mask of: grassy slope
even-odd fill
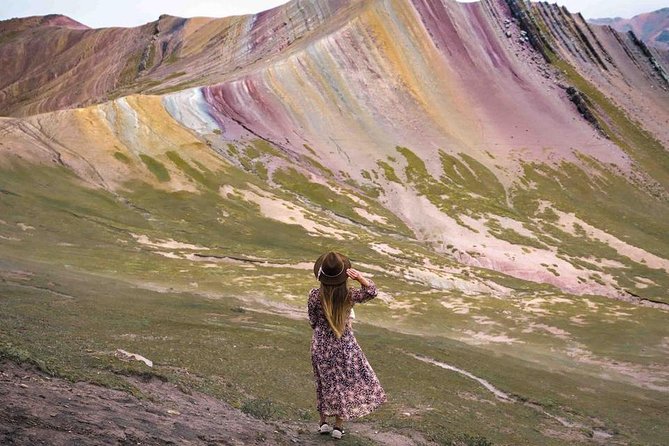
[[[106,192],[81,187],[71,174],[58,168],[17,167],[0,175],[2,253],[0,292],[3,355],[34,360],[51,371],[75,379],[87,379],[113,386],[126,386],[117,374],[147,372],[143,365],[122,363],[112,356],[117,348],[139,353],[157,362],[152,372],[214,394],[255,415],[278,418],[315,418],[308,351],[310,331],[302,313],[305,293],[313,284],[308,271],[291,268],[289,264],[311,259],[333,241],[307,235],[302,228],[261,217],[257,208],[238,198],[223,199],[216,191],[220,183],[242,187],[248,182],[262,183],[241,170],[191,173],[200,186],[200,194],[163,192],[138,182],[127,184],[130,207]],[[633,380],[609,364],[616,360],[636,371],[667,366],[664,339],[669,336],[661,313],[592,296],[586,300],[517,280],[518,293],[505,300],[486,295],[468,296],[456,291],[438,290],[417,282],[377,273],[374,278],[394,299],[390,306],[377,301],[359,310],[358,338],[390,395],[389,405],[370,418],[386,428],[415,428],[444,443],[459,439],[472,444],[499,443],[564,444],[570,438],[586,440],[597,431],[613,433],[612,442],[657,443],[668,434],[660,421],[668,408],[662,394],[632,385]],[[387,259],[368,248],[371,242],[383,242],[403,250],[410,264],[425,256],[437,265],[450,266],[449,261],[402,237],[375,234],[351,225],[359,240],[339,242],[342,248],[363,264],[382,265]],[[231,262],[214,264],[162,257],[157,251],[174,251],[182,255],[193,250],[156,248],[138,243],[130,232],[158,240],[172,239],[209,248],[195,253],[263,257],[286,267]],[[540,410],[524,404],[501,402],[474,381],[407,356],[414,352],[463,368],[522,400],[536,403]],[[470,338],[472,333],[513,338],[512,342],[470,346],[458,340]],[[578,362],[567,353],[576,346],[606,364]],[[569,333],[564,340],[540,329],[524,331],[533,323],[554,327]],[[566,427],[539,410],[568,419],[577,427]],[[326,207],[316,196],[297,189],[309,203]],[[442,306],[460,302],[463,312]],[[538,306],[532,302],[538,296],[548,301]],[[299,319],[278,315],[285,309]],[[172,157],[186,171],[182,158]]]

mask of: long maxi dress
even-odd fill
[[[317,409],[323,416],[338,416],[345,420],[360,417],[370,413],[387,400],[385,393],[353,334],[349,312],[342,336],[338,340],[328,323],[321,305],[318,287],[309,292],[308,307],[309,320],[313,331],[311,346],[311,354],[317,397]],[[365,302],[377,296],[377,288],[370,280],[368,286],[351,290],[351,296],[354,304]]]

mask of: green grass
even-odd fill
[[[213,187],[212,183],[209,180],[205,174],[199,170],[193,167],[180,157],[178,153],[174,151],[169,151],[165,154],[172,162],[186,174],[193,179],[199,183],[207,187]]]
[[[185,291],[157,292],[136,287],[127,282],[43,263],[12,261],[12,265],[35,272],[28,282],[1,283],[2,355],[20,359],[41,358],[38,364],[55,374],[76,380],[82,379],[129,390],[122,377],[127,374],[152,373],[186,387],[210,393],[261,419],[317,419],[313,407],[314,392],[308,354],[310,330],[305,321],[240,309],[253,304],[239,299],[231,288],[215,299]],[[487,351],[441,337],[405,335],[363,323],[356,324],[357,337],[389,395],[389,403],[368,419],[387,429],[415,429],[444,444],[468,438],[500,443],[563,444],[536,431],[535,425],[560,427],[537,411],[518,403],[500,403],[471,379],[413,359],[403,352],[423,354],[464,368],[527,401],[533,401],[553,413],[584,423],[592,416],[602,420],[602,428],[619,431],[626,438],[642,441],[662,432],[653,422],[665,409],[654,393],[608,382],[574,369],[571,374],[548,371],[544,366]],[[116,348],[139,353],[155,361],[152,371],[142,364],[121,362],[112,355]],[[72,298],[65,298],[31,289],[24,285],[55,287]],[[365,317],[374,311],[374,307],[360,307],[358,314]],[[593,386],[597,394],[579,392],[574,389]],[[638,415],[624,409],[631,406],[644,408]],[[504,428],[511,422],[513,431]],[[408,411],[414,416],[401,415]]]
[[[138,73],[138,67],[144,50],[138,50],[133,53],[129,55],[124,66],[119,75],[119,83],[118,83],[121,87],[126,86],[133,82],[136,78]]]
[[[170,176],[168,171],[162,163],[154,158],[148,155],[144,154],[140,154],[139,156],[146,166],[154,175],[160,182],[166,182],[170,181]]]
[[[131,162],[130,158],[128,156],[121,152],[118,151],[114,153],[114,158],[126,164],[130,164]]]
[[[384,176],[390,181],[400,184],[402,184],[402,182],[396,174],[392,166],[391,166],[387,163],[381,160],[378,160],[377,163],[379,166],[383,171]]]

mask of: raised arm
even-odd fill
[[[351,297],[354,303],[363,303],[374,298],[377,294],[377,289],[373,281],[369,279],[364,277],[360,272],[354,269],[348,269],[347,274],[350,278],[359,282],[362,287],[359,289],[353,289],[352,292]]]

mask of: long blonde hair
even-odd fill
[[[340,339],[344,331],[349,311],[352,306],[352,303],[349,290],[346,282],[338,285],[331,285],[321,284],[319,295],[321,303],[324,313],[329,325],[337,338]]]

